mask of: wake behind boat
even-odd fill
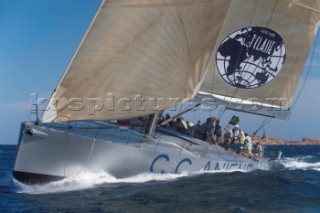
[[[319,1],[307,1],[287,0],[281,1],[259,0],[191,0],[143,1],[139,0],[103,1],[80,45],[46,107],[42,116],[34,122],[24,122],[21,127],[18,150],[13,173],[17,180],[27,183],[45,182],[75,177],[85,170],[96,172],[103,170],[117,177],[126,177],[146,172],[157,173],[174,173],[203,171],[247,171],[270,168],[269,158],[254,159],[218,145],[211,145],[201,140],[157,125],[158,115],[165,110],[189,100],[201,106],[208,106],[213,109],[238,111],[280,119],[289,119],[292,99],[316,34],[319,18]],[[140,117],[149,117],[143,131],[123,127],[112,121]],[[210,128],[206,133],[211,137],[215,136]]]

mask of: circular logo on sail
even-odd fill
[[[286,50],[284,42],[282,38],[278,33],[271,29],[263,27],[249,27],[237,30],[225,38],[220,45],[216,57],[216,62],[218,70],[222,78],[230,85],[238,88],[249,89],[261,87],[274,79],[280,72],[284,64],[286,57]]]

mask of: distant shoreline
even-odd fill
[[[267,138],[267,142],[261,142],[261,138],[262,137],[253,137],[253,143],[255,144],[260,141],[262,145],[275,146],[280,146],[284,145],[291,146],[307,146],[320,145],[320,140],[318,139],[306,138],[306,137],[304,138],[300,141],[292,141],[280,139],[272,138]]]

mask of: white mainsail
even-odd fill
[[[288,119],[290,112],[290,105],[306,61],[317,30],[314,30],[320,19],[319,16],[320,5],[318,0],[305,0],[301,1],[293,0],[234,0],[231,4],[227,17],[222,29],[218,42],[221,45],[216,47],[217,55],[214,55],[209,65],[209,70],[200,91],[198,98],[201,100],[205,99],[217,106],[223,106],[230,109],[284,119]],[[233,59],[231,54],[220,53],[219,49],[222,45],[233,48],[226,43],[232,44],[232,42],[241,44],[241,49]],[[265,59],[262,53],[267,49],[269,43],[272,45],[280,40],[282,40],[274,50],[275,51],[267,53]],[[232,70],[226,70],[232,66]],[[263,32],[265,35],[260,37]],[[242,35],[246,36],[241,38]]]
[[[292,100],[311,46],[315,37],[314,32],[319,20],[319,0],[228,0],[109,0],[103,2],[87,33],[52,97],[42,118],[43,122],[58,122],[82,120],[105,120],[129,118],[146,115],[168,108],[194,96],[200,88],[197,98],[203,102],[209,101],[226,108],[288,120]]]
[[[103,120],[118,119],[142,116],[173,106],[192,96],[203,78],[218,38],[231,1],[221,0],[108,0],[103,2],[80,46],[52,97],[42,118],[42,122],[58,122],[82,120]]]

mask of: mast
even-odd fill
[[[146,129],[145,130],[145,134],[150,136],[154,136],[153,135],[155,132],[157,124],[158,118],[160,113],[158,111],[157,113],[150,115],[149,116]]]

